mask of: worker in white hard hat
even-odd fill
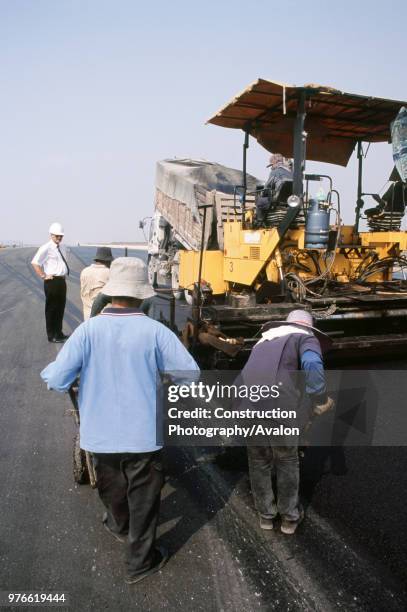
[[[51,238],[48,242],[39,248],[31,262],[36,273],[44,282],[46,331],[49,342],[58,343],[63,342],[69,337],[62,332],[62,326],[66,300],[66,282],[65,278],[69,273],[69,267],[66,258],[66,249],[61,243],[64,236],[64,230],[60,223],[56,222],[51,224],[49,231]]]

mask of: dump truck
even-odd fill
[[[156,170],[154,212],[153,216],[142,221],[140,225],[143,229],[149,223],[148,254],[149,283],[158,282],[165,285],[171,284],[177,297],[184,295],[188,298],[190,287],[181,288],[183,293],[176,292],[179,288],[179,257],[182,250],[198,252],[203,248],[210,251],[222,250],[224,242],[223,235],[223,222],[237,213],[240,217],[242,213],[237,211],[241,195],[244,176],[242,172],[207,160],[176,158],[157,161]],[[247,185],[251,192],[256,189],[257,179],[250,175],[246,175]]]
[[[404,350],[407,346],[407,283],[403,276],[395,279],[394,272],[406,268],[407,232],[400,230],[407,199],[405,168],[405,149],[399,141],[389,190],[382,196],[363,192],[364,143],[391,142],[392,134],[403,138],[403,130],[396,129],[407,106],[405,102],[346,93],[330,87],[312,84],[301,87],[258,79],[208,120],[209,124],[242,131],[244,135],[242,172],[227,169],[223,176],[226,183],[208,180],[212,170],[216,177],[218,165],[211,166],[207,176],[199,170],[200,181],[189,170],[193,161],[163,162],[158,173],[155,226],[161,229],[158,250],[150,240],[152,268],[155,273],[159,261],[164,262],[176,296],[185,295],[191,304],[191,317],[182,332],[184,341],[205,368],[233,368],[243,366],[266,321],[283,319],[294,307],[311,311],[317,327],[333,338],[333,353],[352,354],[356,350]],[[246,172],[249,135],[267,150],[292,159],[292,175],[279,193],[268,193],[263,184]],[[305,172],[307,160],[346,166],[355,148],[357,152],[357,188],[354,223],[346,225],[342,223],[341,197],[329,175]],[[177,174],[171,171],[177,164],[190,179],[189,190],[177,190]],[[257,220],[256,205],[260,198],[269,198],[269,207],[261,223]],[[360,231],[361,218],[365,219],[367,231]],[[365,203],[369,197],[374,205],[365,211]],[[317,197],[311,194],[320,185],[324,186]]]

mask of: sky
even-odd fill
[[[16,241],[37,245],[48,240],[48,226],[56,220],[64,225],[67,244],[143,240],[138,221],[153,212],[155,161],[169,157],[196,157],[241,169],[243,133],[204,124],[217,110],[258,77],[300,85],[311,82],[328,85],[350,92],[407,101],[406,73],[407,39],[405,32],[407,5],[404,1],[346,0],[334,3],[312,0],[307,2],[248,0],[194,2],[181,0],[144,2],[131,0],[0,0],[0,241]],[[356,164],[353,156],[347,167],[309,163],[306,170],[331,174],[341,194],[344,222],[352,223],[355,204]],[[364,191],[378,192],[385,184],[392,167],[391,145],[371,145],[365,165]],[[247,171],[263,179],[267,176],[266,164],[269,154],[251,138]]]

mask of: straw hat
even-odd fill
[[[118,257],[111,263],[109,279],[103,290],[104,294],[111,297],[125,297],[141,299],[152,297],[156,293],[148,283],[147,266],[141,259],[133,257]]]
[[[262,332],[283,325],[296,325],[302,328],[305,328],[311,331],[316,336],[320,343],[322,351],[325,352],[331,348],[333,342],[329,336],[313,326],[313,319],[311,314],[304,310],[297,309],[290,312],[285,321],[272,321],[265,324],[262,329]]]

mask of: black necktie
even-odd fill
[[[57,249],[63,261],[66,266],[67,270],[68,277],[70,272],[68,264],[63,254],[60,249],[59,245],[57,245]]]

